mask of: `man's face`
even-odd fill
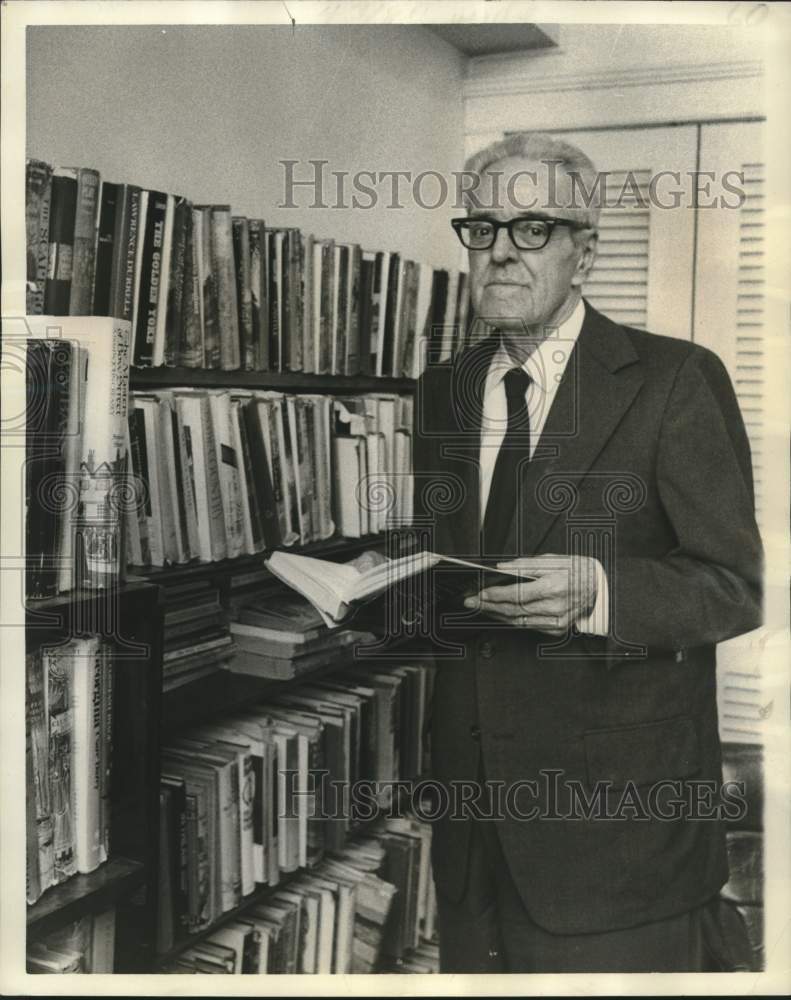
[[[593,261],[596,235],[591,234],[575,243],[575,231],[566,226],[556,226],[544,249],[524,251],[514,246],[506,229],[500,229],[493,247],[488,250],[469,250],[471,299],[477,315],[504,330],[521,330],[525,327],[555,326],[566,317],[575,303],[582,282]],[[485,216],[504,222],[528,212],[563,219],[575,219],[575,213],[567,206],[571,204],[571,182],[564,170],[520,157],[509,157],[493,164],[483,173],[477,195],[482,207],[470,209],[470,217]]]

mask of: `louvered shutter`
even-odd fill
[[[648,183],[650,175],[648,170],[630,171],[613,171],[608,178],[608,189],[617,196],[617,206],[603,208],[600,216],[598,254],[585,285],[584,294],[591,304],[617,322],[646,329],[647,324],[649,260],[650,212],[648,200]]]
[[[714,175],[717,184],[728,170],[742,174],[744,198],[739,205],[733,197],[725,199],[730,206],[698,211],[694,338],[700,343],[714,350],[726,365],[736,393],[750,442],[756,494],[756,517],[763,532],[766,528],[766,468],[764,464],[767,409],[767,347],[764,321],[766,229],[765,214],[765,169],[762,161],[763,127],[761,123],[706,125],[701,130],[700,169]],[[720,644],[717,651],[718,699],[721,739],[733,742],[760,743],[773,706],[762,671],[770,634],[765,628]]]

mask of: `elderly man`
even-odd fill
[[[434,825],[433,861],[438,900],[441,964],[445,972],[695,971],[712,967],[705,943],[712,901],[727,878],[724,834],[715,801],[702,810],[700,789],[720,789],[721,764],[715,691],[715,644],[760,625],[761,546],[755,521],[749,446],[729,378],[715,354],[690,343],[619,325],[596,311],[580,295],[596,253],[598,211],[584,196],[595,188],[595,168],[579,149],[546,135],[520,134],[486,148],[467,164],[481,181],[469,197],[468,215],[452,223],[469,254],[471,295],[476,317],[492,331],[450,364],[430,365],[418,385],[415,454],[417,494],[425,481],[455,483],[460,501],[453,510],[416,510],[431,521],[436,551],[520,566],[533,580],[486,587],[434,626],[439,648],[432,723],[432,765],[450,804]]]

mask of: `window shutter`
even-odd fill
[[[651,171],[646,170],[612,171],[607,178],[607,190],[611,200],[617,198],[617,204],[602,209],[599,225],[599,239],[597,256],[585,285],[584,294],[591,304],[617,322],[646,329],[648,302],[650,215],[648,197],[648,185]]]

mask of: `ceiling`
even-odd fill
[[[450,23],[426,25],[430,30],[444,39],[464,54],[471,57],[499,53],[551,48],[558,45],[559,30],[557,25],[518,22],[512,23],[498,22],[494,23]]]

